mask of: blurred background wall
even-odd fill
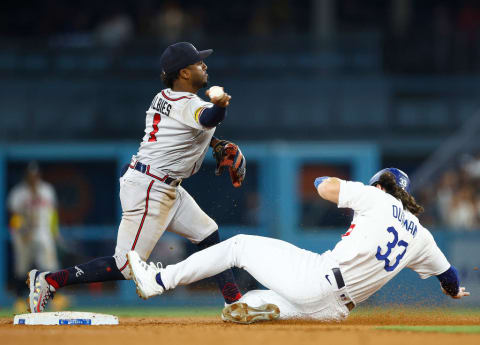
[[[318,252],[331,248],[348,226],[350,214],[317,200],[311,183],[316,176],[329,175],[365,181],[381,166],[397,166],[411,175],[416,196],[426,209],[421,221],[433,231],[441,247],[459,267],[465,284],[480,295],[479,259],[480,231],[480,115],[478,111],[480,87],[480,5],[477,1],[349,0],[315,0],[241,1],[222,6],[210,1],[69,1],[51,0],[19,3],[5,0],[0,16],[0,168],[2,257],[0,281],[7,290],[12,268],[6,196],[20,179],[29,160],[39,161],[43,178],[54,186],[58,199],[61,240],[58,244],[61,267],[113,252],[120,213],[117,180],[119,168],[134,153],[143,134],[145,112],[154,96],[161,89],[159,57],[168,44],[189,40],[199,49],[214,48],[214,54],[206,60],[211,84],[224,86],[233,97],[227,119],[216,129],[219,136],[240,143],[249,162],[247,181],[240,191],[230,187],[228,178],[214,178],[212,160],[207,161],[199,174],[184,184],[205,211],[217,221],[224,238],[241,232],[279,237]],[[372,299],[373,303],[413,301],[428,297],[445,304],[434,280],[422,282],[407,271]],[[134,303],[136,297],[128,283],[71,289],[73,303]],[[163,261],[177,261],[193,250],[183,240],[168,235],[161,239],[155,257]],[[218,292],[201,286],[154,303],[218,303]],[[9,306],[14,296],[8,291],[0,303]],[[245,289],[255,285],[247,275],[242,279]],[[409,300],[399,290],[417,291]],[[472,302],[480,305],[480,298],[471,297]]]

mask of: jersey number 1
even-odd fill
[[[153,142],[157,141],[156,136],[157,131],[158,133],[158,124],[159,124],[161,120],[161,116],[159,113],[155,113],[153,118],[153,122],[152,125],[153,129],[150,133],[149,142]]]
[[[394,237],[392,241],[387,243],[387,248],[384,254],[381,254],[382,249],[378,245],[376,256],[377,260],[381,261],[385,261],[384,269],[388,272],[393,271],[398,265],[401,260],[405,254],[408,246],[408,243],[402,240],[398,241],[398,233],[394,227],[390,225],[387,229],[388,232],[393,234]],[[405,248],[399,255],[397,255],[395,263],[391,266],[388,257],[391,253],[392,249],[398,245]]]

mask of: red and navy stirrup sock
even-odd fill
[[[47,274],[45,280],[56,289],[69,285],[88,283],[110,281],[121,280],[125,280],[124,276],[117,267],[114,257],[110,256],[95,259],[89,262],[55,272]]]
[[[233,303],[239,300],[242,296],[242,295],[234,277],[233,271],[230,269],[218,274],[213,277],[215,280],[223,296],[226,303],[229,304]],[[219,234],[217,230],[209,236],[202,241],[197,244],[198,250],[202,250],[216,244],[220,242]]]

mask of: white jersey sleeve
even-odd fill
[[[366,186],[359,182],[341,180],[340,184],[340,188],[338,204],[338,208],[349,208],[355,211],[356,213],[361,214],[368,210],[372,208],[379,199],[378,196],[378,190],[374,187],[370,186]]]
[[[449,269],[450,264],[443,253],[438,247],[431,233],[425,228],[418,234],[422,237],[422,249],[407,266],[409,268],[418,273],[421,279],[425,279],[432,276],[441,274]]]

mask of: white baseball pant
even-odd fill
[[[55,244],[55,242],[50,233],[50,229],[49,228],[35,230],[41,233],[41,235],[36,235],[26,238],[17,233],[12,233],[12,242],[14,257],[14,270],[16,278],[23,278],[31,268],[36,267],[42,271],[53,271],[58,270],[58,262]]]
[[[206,214],[201,209],[195,201],[182,186],[173,187],[155,178],[142,173],[136,170],[129,168],[125,174],[120,178],[120,198],[122,209],[122,219],[119,226],[117,237],[117,242],[114,256],[117,266],[126,279],[131,279],[131,273],[127,263],[126,255],[128,251],[135,250],[143,260],[147,259],[165,230],[181,235],[194,243],[200,242],[218,229],[217,224]]]
[[[338,267],[329,250],[322,255],[301,249],[287,242],[275,239],[257,236],[243,235],[238,235],[192,255],[185,260],[177,264],[168,266],[161,272],[161,277],[166,289],[172,289],[179,285],[186,285],[214,275],[232,267],[243,268],[269,290],[254,290],[247,293],[238,301],[248,304],[253,307],[268,303],[276,304],[280,310],[280,318],[287,319],[295,318],[325,320],[343,320],[348,316],[349,311],[345,304],[350,299],[345,288],[339,290],[334,279],[331,268]]]

